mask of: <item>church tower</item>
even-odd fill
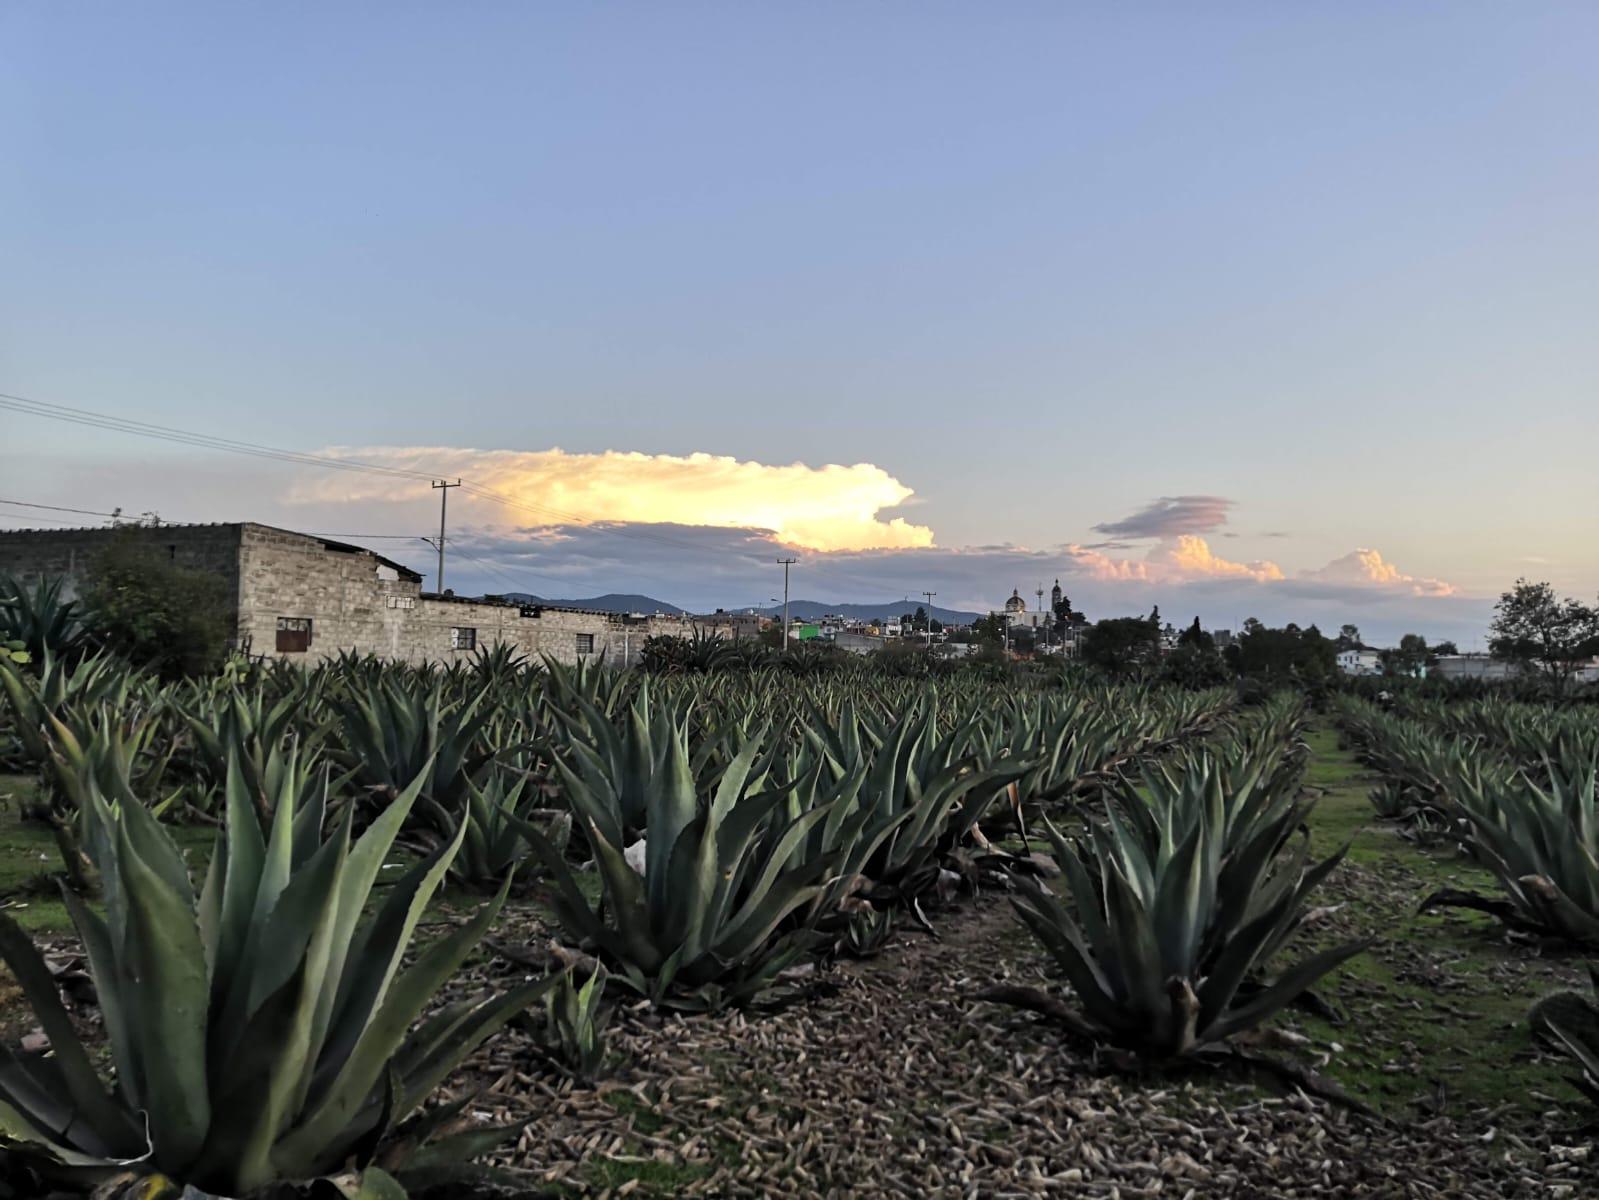
[[[1051,593],[1051,611],[1058,611],[1062,601],[1063,595],[1058,577],[1054,583]]]

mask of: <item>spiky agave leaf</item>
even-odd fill
[[[56,1173],[103,1180],[129,1168],[142,1177],[161,1175],[205,1192],[232,1196],[339,1171],[353,1154],[365,1161],[466,1054],[554,983],[550,979],[448,1007],[418,1024],[425,1006],[486,933],[504,900],[504,889],[466,924],[405,960],[418,921],[459,848],[459,839],[415,866],[368,916],[365,908],[384,861],[421,788],[421,775],[354,841],[347,809],[330,837],[321,834],[321,808],[297,812],[298,772],[292,761],[281,770],[271,829],[262,830],[242,771],[229,769],[225,819],[202,891],[193,893],[179,850],[147,809],[136,803],[108,803],[91,781],[83,799],[106,835],[97,842],[106,901],[103,917],[68,892],[65,898],[89,959],[117,1072],[114,1088],[97,1079],[37,953],[11,922],[0,917],[0,950],[52,1040],[53,1056],[36,1064],[7,1054],[0,1070],[0,1144]]]

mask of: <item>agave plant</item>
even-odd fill
[[[886,947],[894,929],[894,913],[892,909],[879,910],[869,906],[859,912],[852,914],[834,945],[835,951],[856,958],[868,958],[876,956]]]
[[[85,634],[78,602],[64,597],[65,579],[60,577],[38,579],[31,590],[15,577],[0,573],[0,643],[22,642],[21,650],[36,659],[48,654],[59,656],[71,653],[83,643]]]
[[[649,801],[675,745],[686,742],[688,717],[683,705],[654,698],[647,680],[634,695],[622,723],[614,723],[604,710],[583,694],[574,695],[574,711],[554,710],[569,734],[566,747],[555,752],[557,767],[569,788],[580,789],[598,802],[595,814],[607,839],[615,844],[644,828]]]
[[[418,1023],[419,1016],[488,930],[504,899],[504,891],[462,926],[405,960],[417,923],[448,868],[458,842],[416,865],[366,914],[374,883],[424,780],[419,775],[352,845],[349,810],[326,837],[320,806],[297,810],[293,768],[285,769],[269,832],[262,829],[240,769],[229,771],[225,818],[203,887],[197,896],[178,848],[144,805],[108,802],[91,782],[84,795],[105,835],[95,840],[106,897],[103,917],[68,892],[66,902],[87,954],[106,1028],[115,1082],[102,1080],[62,1005],[44,962],[15,923],[0,917],[0,951],[50,1042],[50,1054],[0,1053],[0,1148],[48,1178],[89,1182],[133,1178],[129,1195],[264,1196],[280,1185],[375,1166],[382,1172],[449,1157],[448,1141],[416,1149],[438,1125],[432,1114],[401,1125],[470,1051],[554,984],[551,979],[447,1005]]]
[[[116,805],[143,807],[146,796],[159,789],[172,749],[159,750],[162,728],[159,722],[147,714],[132,710],[119,714],[111,705],[102,705],[83,713],[74,713],[72,724],[52,716],[51,767],[43,803],[28,809],[29,817],[49,826],[56,839],[69,885],[80,894],[92,893],[99,885],[98,864],[104,851],[96,852],[96,844],[104,839],[105,827],[97,818],[94,798],[101,797]],[[152,804],[155,812],[163,811],[177,796],[177,792]]]
[[[1302,920],[1305,896],[1341,861],[1342,851],[1311,868],[1303,840],[1297,853],[1279,854],[1282,818],[1255,826],[1251,835],[1229,841],[1225,809],[1204,804],[1180,823],[1162,824],[1153,852],[1117,820],[1091,826],[1087,845],[1068,842],[1052,825],[1046,829],[1073,902],[1070,906],[1038,882],[1018,875],[1013,903],[1024,922],[1072,984],[1078,1007],[1063,1009],[1058,1001],[1012,989],[994,995],[1060,1014],[1073,1031],[1153,1057],[1184,1056],[1251,1028],[1303,994],[1316,980],[1366,946],[1359,942],[1325,950],[1262,982],[1264,965]]]
[[[318,756],[331,727],[318,716],[320,684],[317,676],[308,677],[274,699],[265,689],[237,687],[199,690],[191,703],[177,705],[188,733],[199,777],[219,791],[225,784],[230,763],[237,764],[264,820],[270,821],[269,798],[281,793],[277,781],[267,777],[274,763],[281,765],[286,759],[276,753],[293,737],[301,762],[311,762]],[[341,777],[335,792],[359,770],[351,766]]]
[[[605,1032],[614,1011],[602,1002],[607,973],[601,968],[592,972],[581,987],[574,984],[570,970],[560,975],[560,983],[545,997],[545,1050],[561,1065],[581,1080],[591,1083],[603,1069],[607,1051]]]
[[[468,801],[461,822],[465,835],[450,870],[451,880],[470,890],[496,890],[505,879],[527,856],[530,848],[522,827],[538,818],[524,806],[523,796],[528,780],[524,775],[507,784],[507,772],[493,771],[483,786],[468,780]],[[571,812],[544,813],[542,835],[563,857],[572,827]],[[456,818],[445,814],[453,838]]]
[[[1540,999],[1528,1013],[1528,1022],[1534,1034],[1553,1043],[1567,1054],[1582,1073],[1571,1081],[1591,1103],[1599,1104],[1599,1005],[1594,1002],[1599,996],[1599,968],[1589,965],[1591,993],[1561,992]]]
[[[949,850],[976,826],[1010,783],[1028,773],[1032,761],[1007,758],[984,764],[982,754],[970,753],[978,726],[975,714],[947,736],[939,735],[935,709],[930,705],[906,713],[885,736],[866,777],[864,793],[878,820],[898,822],[862,865],[861,871],[876,883],[912,900],[937,880],[940,852]]]
[[[688,637],[661,635],[648,638],[642,647],[641,664],[646,671],[659,674],[680,673],[708,673],[739,665],[740,658],[733,641],[723,637],[718,633],[695,626]]]
[[[1512,926],[1589,945],[1599,945],[1599,755],[1571,765],[1546,762],[1547,788],[1522,777],[1519,785],[1491,795],[1458,796],[1456,802],[1468,825],[1463,840],[1474,857],[1494,872],[1506,894],[1503,902],[1452,890],[1436,893],[1423,903],[1423,910],[1438,905],[1470,907],[1492,912]]]
[[[780,820],[784,789],[752,790],[755,763],[764,750],[765,733],[751,739],[725,771],[714,793],[702,801],[697,794],[685,738],[680,731],[669,737],[662,769],[650,779],[644,802],[646,835],[636,870],[618,836],[611,799],[568,772],[567,796],[599,872],[602,897],[592,901],[579,886],[560,851],[540,832],[526,825],[523,831],[557,886],[550,905],[567,932],[593,948],[613,971],[613,978],[662,1006],[703,1009],[750,1000],[804,953],[814,938],[805,927],[778,934],[785,919],[817,898],[839,859],[838,853],[820,855],[791,868],[790,857],[812,829],[829,819],[830,807],[822,805],[784,823],[775,837],[762,836],[769,822]]]
[[[459,805],[465,797],[467,782],[493,755],[477,747],[474,714],[490,693],[483,692],[466,702],[446,698],[442,681],[388,674],[334,701],[342,744],[339,753],[359,781],[386,799],[395,795],[419,775],[423,778],[422,793],[427,800],[450,809]]]
[[[0,687],[13,711],[25,761],[34,765],[48,762],[52,754],[51,727],[54,719],[74,723],[74,713],[85,713],[106,705],[119,709],[138,704],[148,708],[153,680],[148,673],[131,668],[111,655],[101,654],[72,662],[47,652],[32,663],[35,673],[23,673],[18,663],[0,658]]]

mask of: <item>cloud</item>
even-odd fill
[[[1405,590],[1416,596],[1448,596],[1456,593],[1454,585],[1438,579],[1420,578],[1403,573],[1393,564],[1386,561],[1378,550],[1367,548],[1358,548],[1318,569],[1300,573],[1302,578],[1327,583]]]
[[[1247,579],[1264,582],[1284,579],[1283,571],[1274,563],[1262,561],[1248,563],[1233,562],[1217,556],[1204,538],[1194,535],[1182,535],[1162,540],[1139,560],[1112,557],[1101,552],[1100,545],[1069,545],[1066,550],[1076,564],[1097,579],[1160,583],[1221,577]]]
[[[1187,534],[1201,534],[1213,531],[1226,524],[1233,501],[1224,497],[1204,495],[1160,497],[1144,508],[1121,520],[1093,526],[1094,531],[1112,538],[1169,538]]]
[[[914,491],[876,465],[773,465],[702,453],[681,456],[612,451],[572,455],[561,450],[525,451],[406,447],[340,448],[320,453],[426,474],[468,478],[479,490],[465,488],[450,497],[451,509],[464,504],[466,517],[509,524],[540,518],[571,526],[607,522],[660,523],[770,531],[788,544],[819,551],[932,546],[932,528],[879,514],[911,500]],[[305,479],[291,497],[301,503],[366,502],[398,497],[394,478],[342,472],[334,478]]]
[[[1147,562],[1171,569],[1178,578],[1232,577],[1253,579],[1264,582],[1284,579],[1283,571],[1274,563],[1262,560],[1248,563],[1234,562],[1223,559],[1213,553],[1204,538],[1191,535],[1184,535],[1164,542],[1150,551],[1146,558]]]

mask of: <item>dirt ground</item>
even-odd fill
[[[1315,731],[1308,785],[1321,794],[1311,836],[1324,853],[1348,841],[1352,851],[1318,900],[1325,910],[1306,943],[1373,936],[1376,946],[1321,986],[1329,1017],[1295,1012],[1277,1023],[1307,1042],[1277,1053],[1319,1073],[1380,1114],[1375,1120],[1257,1073],[1129,1070],[1036,1017],[974,998],[983,987],[1005,981],[1058,987],[999,889],[960,899],[932,916],[936,937],[901,921],[887,950],[872,960],[841,960],[807,972],[763,1010],[683,1017],[624,1007],[612,1028],[610,1068],[595,1086],[575,1084],[545,1059],[532,1030],[511,1028],[489,1044],[449,1084],[451,1094],[476,1094],[469,1111],[482,1120],[527,1123],[497,1160],[520,1176],[515,1195],[652,1196],[1530,1197],[1599,1195],[1581,1109],[1564,1063],[1535,1047],[1520,1020],[1531,998],[1580,978],[1582,960],[1556,948],[1514,941],[1482,916],[1416,916],[1417,902],[1436,886],[1489,887],[1448,848],[1422,849],[1372,821],[1366,774],[1328,729]],[[457,991],[528,975],[528,967],[495,954],[493,945],[541,948],[554,931],[533,901],[510,912]],[[71,936],[45,931],[40,937],[65,950]]]

